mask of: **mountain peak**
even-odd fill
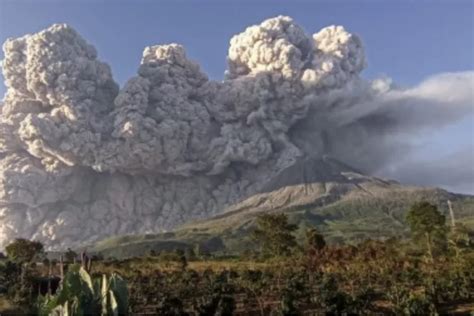
[[[284,169],[269,181],[262,189],[259,193],[271,192],[284,187],[299,185],[303,184],[308,185],[314,183],[355,183],[360,182],[361,179],[370,179],[385,182],[382,180],[365,175],[360,171],[338,160],[327,155],[325,155],[317,158],[313,157],[308,157],[300,159],[290,166]]]

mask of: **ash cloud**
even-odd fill
[[[230,40],[228,67],[223,81],[211,81],[200,69],[199,65],[187,58],[184,48],[179,44],[159,45],[145,48],[137,73],[121,90],[113,79],[110,67],[98,59],[96,50],[68,25],[58,24],[38,33],[7,41],[3,47],[5,55],[2,65],[7,91],[4,97],[0,119],[0,247],[16,236],[41,240],[51,248],[76,245],[116,234],[155,232],[169,229],[187,220],[211,216],[220,212],[227,206],[258,192],[278,173],[302,158],[330,155],[369,172],[375,172],[387,164],[398,154],[410,151],[412,145],[402,137],[451,123],[472,112],[474,72],[446,74],[433,77],[411,89],[397,89],[386,79],[367,81],[359,77],[366,64],[363,46],[359,37],[346,31],[342,26],[330,26],[310,36],[289,17],[279,16],[250,27]]]
[[[405,159],[400,162],[388,165],[378,172],[388,177],[397,178],[404,183],[411,184],[430,186],[434,184],[440,185],[453,191],[468,194],[472,194],[474,190],[474,146],[464,148],[460,149],[450,154],[437,159],[430,160],[426,159],[423,160]]]

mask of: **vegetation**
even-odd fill
[[[77,253],[72,250],[69,247],[65,253],[64,252],[64,256],[66,260],[66,261],[70,262],[74,262],[75,261],[77,257]]]
[[[326,242],[323,235],[318,232],[315,228],[311,228],[307,230],[306,235],[306,247],[308,251],[318,252],[322,250],[326,247]]]
[[[288,223],[288,219],[286,215],[282,213],[278,214],[264,214],[258,217],[256,221],[256,227],[252,233],[252,237],[256,243],[260,245],[260,251],[265,257],[280,256],[288,256],[296,245],[295,237],[291,233],[297,229],[297,226]]]
[[[439,212],[436,206],[427,202],[421,202],[413,205],[410,209],[407,215],[407,221],[410,227],[412,233],[412,237],[415,241],[421,239],[425,241],[428,254],[431,260],[433,260],[433,247],[443,245],[446,241],[446,236],[447,230],[445,224],[446,220],[444,215]]]
[[[32,261],[36,257],[43,253],[43,246],[40,242],[25,240],[20,238],[15,240],[5,248],[7,256],[13,261],[21,263],[27,263]]]
[[[114,273],[108,279],[105,274],[98,278],[93,279],[83,266],[73,265],[62,280],[61,288],[53,295],[38,298],[38,311],[39,315],[48,315],[52,314],[67,315],[124,315],[128,313],[128,291],[126,283],[120,276]]]
[[[443,216],[435,205],[428,203],[416,203],[407,210],[405,218],[410,229],[411,239],[393,238],[383,240],[367,240],[356,245],[328,244],[323,233],[313,227],[297,227],[290,223],[289,216],[282,214],[265,214],[258,217],[251,233],[251,239],[242,241],[257,244],[254,248],[238,255],[204,251],[200,245],[163,251],[152,250],[145,256],[121,260],[96,258],[92,264],[85,254],[81,254],[81,265],[69,262],[53,265],[51,260],[40,264],[29,263],[28,269],[7,251],[8,258],[0,263],[0,284],[7,284],[0,297],[13,305],[22,306],[22,313],[66,315],[94,314],[99,315],[143,314],[156,315],[250,315],[378,314],[399,315],[455,313],[464,314],[474,311],[474,252],[473,233],[467,226],[455,223],[448,227]],[[52,281],[58,274],[60,282],[56,288]],[[305,237],[300,242],[296,237],[300,230]],[[47,280],[46,292],[41,287],[41,281]],[[215,240],[210,244],[217,245]]]
[[[387,196],[379,192],[363,196],[349,197],[339,201],[322,206],[313,203],[303,204],[297,207],[289,208],[278,208],[267,211],[272,214],[283,213],[287,215],[289,223],[297,225],[299,230],[292,232],[299,244],[304,244],[307,229],[314,228],[323,235],[327,244],[358,244],[367,239],[384,239],[392,237],[410,238],[410,228],[406,221],[407,210],[416,202],[425,200],[432,204],[437,206],[441,214],[448,214],[447,200],[451,199],[457,223],[463,223],[469,230],[474,230],[474,197],[449,194],[444,190],[418,190],[398,192],[393,190]],[[106,257],[113,257],[123,259],[146,255],[152,250],[158,253],[164,250],[185,249],[199,245],[201,249],[215,253],[238,254],[250,249],[257,250],[260,245],[249,237],[256,226],[256,219],[263,213],[258,210],[243,208],[235,212],[225,213],[210,219],[186,224],[172,232],[163,233],[113,237],[102,241],[88,248],[101,253]],[[221,241],[210,246],[212,239]]]

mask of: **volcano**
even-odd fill
[[[385,239],[391,237],[407,237],[408,229],[405,223],[405,213],[414,202],[427,201],[435,204],[448,216],[448,200],[452,203],[456,221],[474,226],[474,196],[455,194],[438,188],[411,186],[403,185],[395,181],[369,176],[333,158],[326,156],[321,158],[302,159],[278,173],[275,177],[268,179],[260,192],[226,208],[222,214],[203,220],[189,222],[171,231],[160,234],[132,235],[109,238],[94,245],[93,249],[108,256],[121,257],[144,255],[151,250],[160,251],[166,249],[184,248],[199,244],[211,251],[242,251],[252,247],[248,236],[258,215],[265,213],[286,213],[290,221],[298,225],[297,237],[302,238],[306,228],[315,227],[322,232],[329,243],[355,243],[368,239]]]

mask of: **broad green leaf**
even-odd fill
[[[79,271],[78,271],[81,278],[84,283],[88,286],[91,293],[95,292],[94,291],[92,280],[88,272],[82,267],[80,267]]]
[[[108,285],[107,278],[105,274],[102,275],[101,294],[100,292],[101,299],[102,311],[102,315],[107,315],[108,308]]]
[[[127,314],[128,310],[128,290],[126,281],[119,275],[115,273],[113,273],[110,279],[110,287],[112,291],[113,291],[118,304],[118,313],[122,315],[123,315]]]
[[[117,316],[119,315],[118,303],[117,302],[113,291],[111,290],[109,291],[110,301],[110,307],[112,315]]]

